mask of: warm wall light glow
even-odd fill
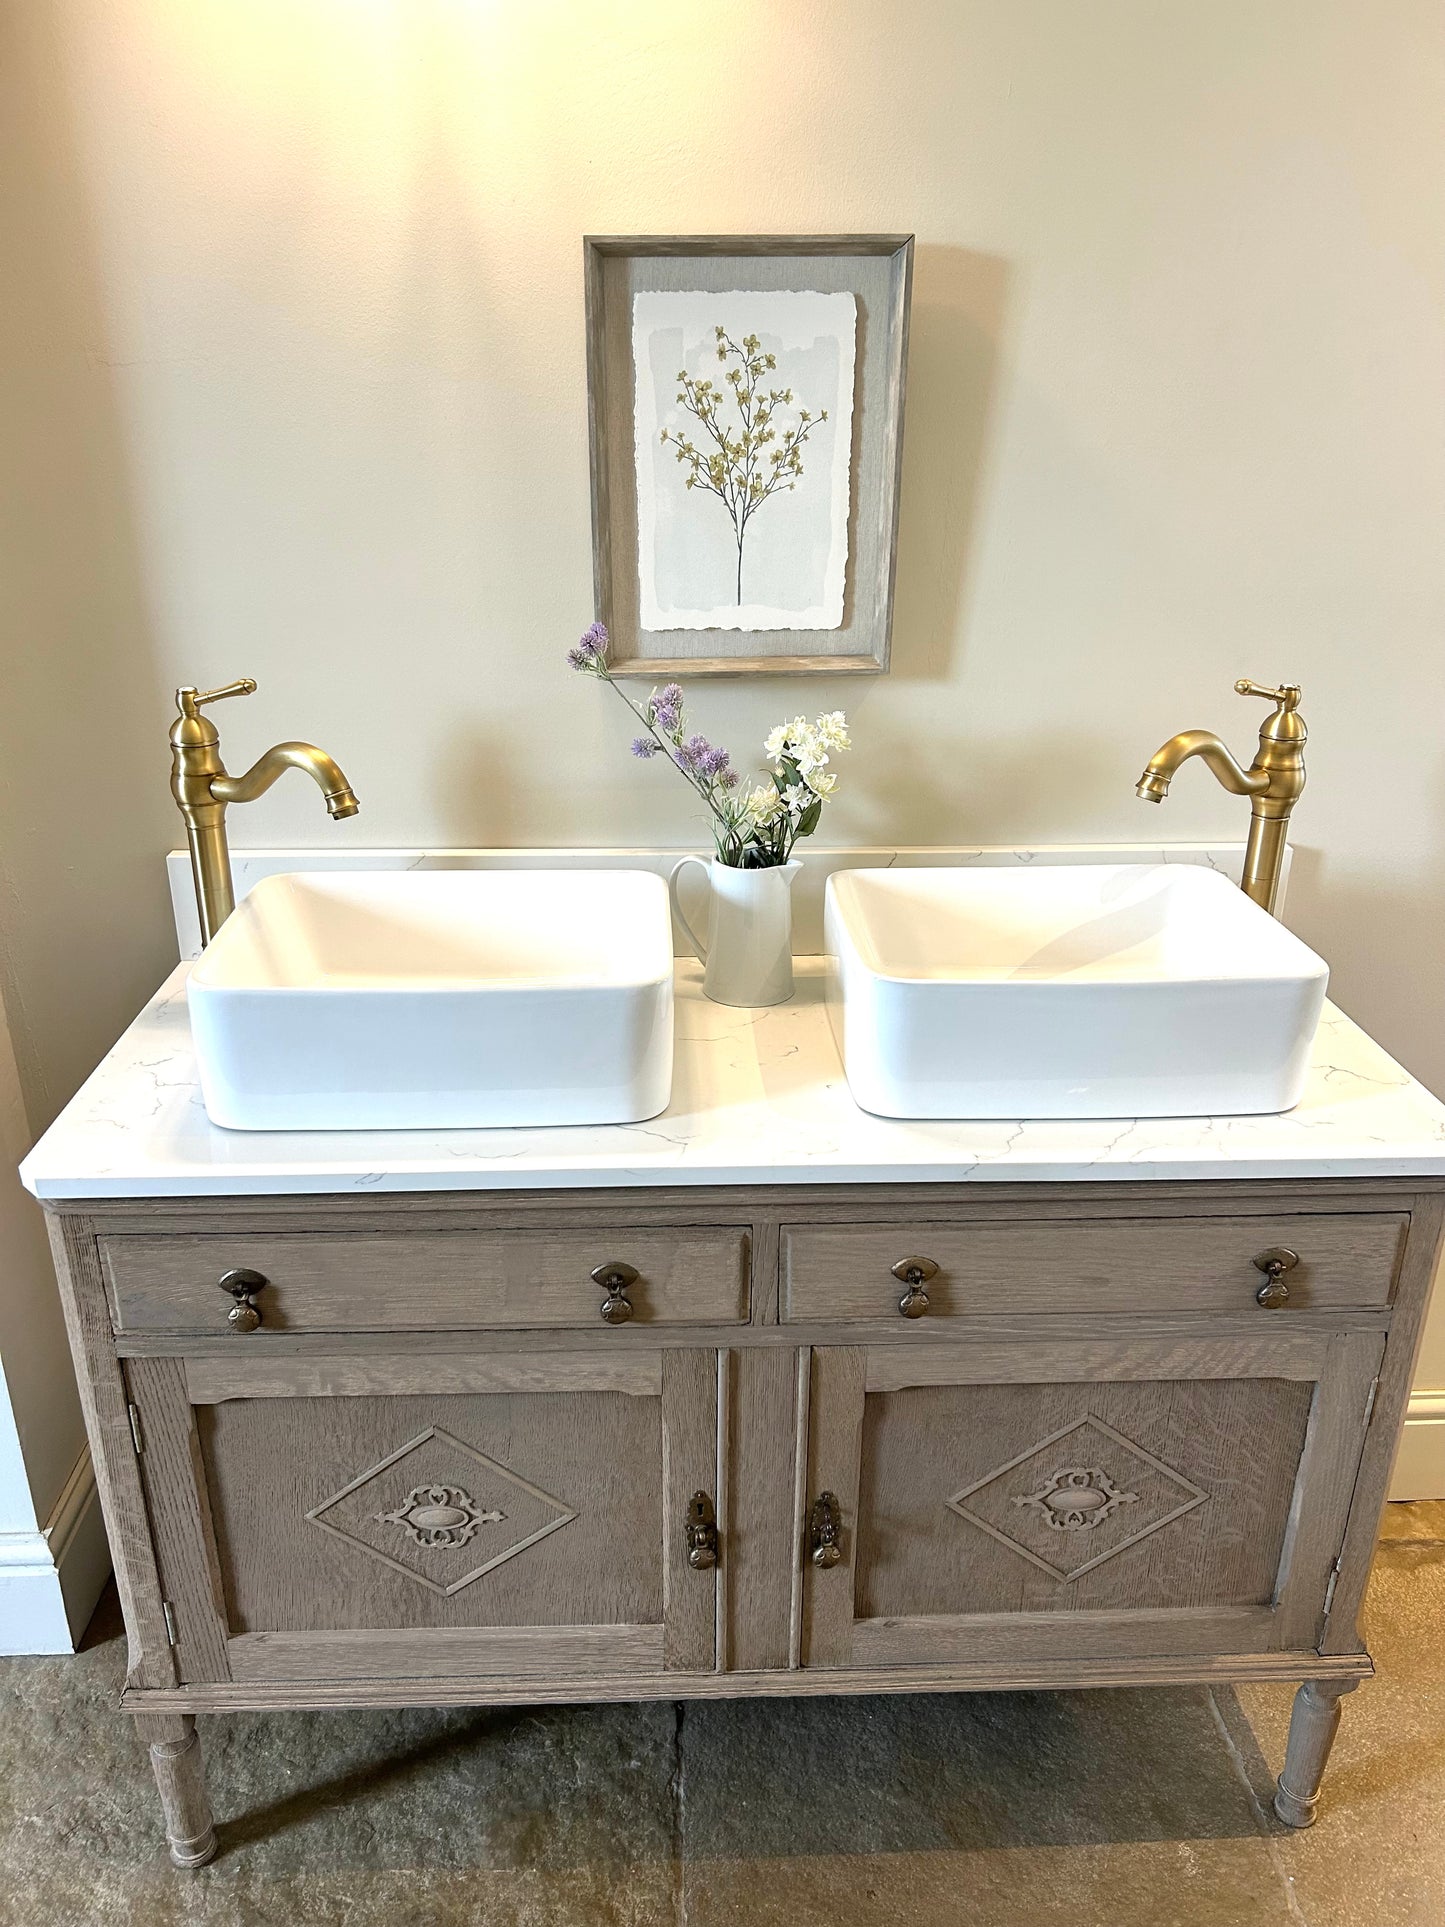
[[[698,0],[632,0],[624,6],[574,0],[116,0],[111,62],[98,89],[96,171],[113,174],[117,144],[139,150],[137,176],[153,179],[152,237],[162,277],[173,255],[191,280],[203,265],[216,287],[237,280],[284,304],[291,324],[386,355],[403,339],[431,359],[465,367],[480,355],[523,390],[554,391],[556,378],[541,345],[555,329],[557,364],[573,371],[580,234],[595,229],[787,226],[768,212],[789,171],[782,167],[763,192],[738,182],[738,117],[718,110],[720,19]],[[776,41],[765,0],[740,0],[726,19],[725,40],[742,39],[757,57],[742,82],[746,123],[797,139],[798,65]]]

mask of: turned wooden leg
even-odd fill
[[[1313,1825],[1322,1780],[1341,1717],[1340,1698],[1359,1685],[1358,1679],[1305,1682],[1298,1690],[1293,1705],[1284,1766],[1278,1780],[1273,1809],[1279,1819],[1290,1827],[1303,1828]]]
[[[217,1845],[204,1775],[204,1765],[194,1719],[187,1715],[137,1715],[135,1722],[141,1737],[149,1743],[151,1761],[160,1797],[171,1860],[178,1867],[193,1870],[213,1859]]]

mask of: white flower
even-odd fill
[[[818,718],[815,728],[820,740],[828,750],[845,751],[851,747],[844,711],[827,713]]]
[[[782,800],[775,786],[770,784],[757,787],[751,792],[746,800],[745,808],[748,816],[760,827],[766,826],[780,814],[783,807]]]
[[[815,797],[825,798],[832,794],[837,782],[836,774],[818,772],[808,776],[808,785]]]
[[[771,731],[764,742],[764,754],[770,761],[777,761],[792,747],[795,737],[808,727],[804,718],[796,717],[791,724],[780,724]]]
[[[799,784],[791,784],[782,791],[782,801],[790,815],[801,816],[812,802],[812,796],[808,789]]]

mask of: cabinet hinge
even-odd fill
[[[135,1451],[137,1456],[143,1456],[144,1450],[140,1413],[134,1403],[128,1403],[127,1408],[131,1433]]]
[[[1324,1597],[1323,1612],[1325,1619],[1330,1615],[1340,1573],[1340,1563],[1338,1559],[1330,1570]]]
[[[1371,1423],[1380,1381],[1378,1374],[1373,1380],[1369,1388],[1366,1401],[1364,1415],[1364,1426],[1366,1430]]]
[[[162,1600],[162,1606],[169,1645],[174,1649],[178,1646],[178,1634],[174,1610],[169,1600]]]

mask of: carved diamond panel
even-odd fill
[[[952,1510],[1027,1561],[1062,1582],[1073,1581],[1205,1503],[1206,1491],[1097,1417],[1088,1414],[1048,1436],[945,1501]]]
[[[440,1427],[429,1427],[306,1513],[309,1520],[442,1596],[450,1596],[573,1520],[576,1511]]]

